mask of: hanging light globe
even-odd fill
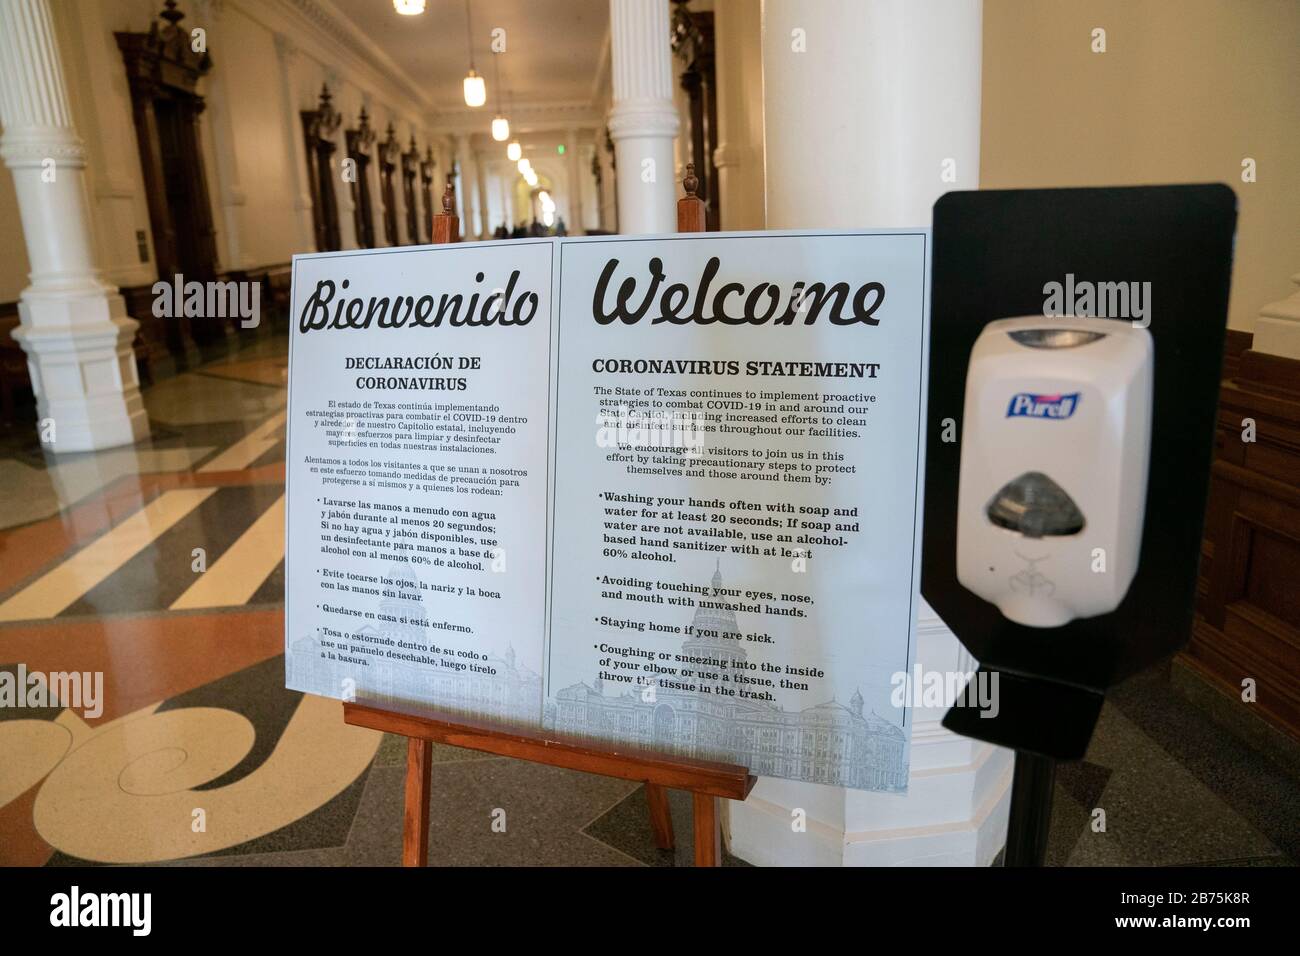
[[[500,142],[507,140],[510,135],[509,121],[504,115],[498,115],[493,119],[491,128],[492,134],[494,140]]]
[[[517,168],[520,173],[525,175],[531,168],[531,164],[527,157],[521,157],[517,162]]]
[[[464,98],[467,106],[474,108],[482,107],[486,102],[487,97],[485,81],[471,68],[464,79],[463,84]]]
[[[519,161],[522,156],[522,149],[520,144],[517,140],[513,140],[508,145],[507,152],[508,159],[513,162]]]

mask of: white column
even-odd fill
[[[512,184],[517,175],[516,164],[505,160],[498,162],[491,184],[494,197],[493,203],[499,214],[500,221],[504,224],[508,234],[514,225],[514,210],[512,194]]]
[[[4,128],[0,156],[12,172],[31,271],[19,303],[20,326],[13,334],[27,355],[30,376],[37,399],[42,441],[54,452],[85,451],[133,443],[148,436],[148,421],[140,394],[132,344],[138,323],[127,315],[118,289],[101,281],[92,251],[85,181],[86,151],[72,124],[61,60],[53,31],[48,0],[8,0],[0,6],[0,121]]]
[[[482,154],[475,151],[474,158],[478,200],[479,219],[477,239],[490,239],[493,226],[490,220],[487,185],[487,173]]]
[[[289,157],[290,179],[296,227],[296,250],[307,253],[317,251],[311,211],[312,203],[306,177],[307,166],[306,147],[299,104],[293,80],[293,63],[298,51],[296,46],[288,36],[277,32],[274,36],[277,59],[283,127],[286,139],[285,155]]]
[[[763,2],[763,47],[767,229],[801,226],[816,228],[910,226],[928,223],[933,202],[946,191],[978,187],[979,161],[982,2],[976,0],[824,0],[813,4]],[[956,179],[944,181],[944,168],[952,168]]]
[[[566,217],[566,226],[569,235],[582,235],[584,231],[582,194],[584,171],[582,167],[582,156],[578,145],[579,131],[571,128],[567,133],[567,141],[566,156],[568,160],[567,173],[569,182],[568,213]]]
[[[476,238],[478,197],[477,178],[469,137],[466,133],[455,135],[456,159],[460,174],[459,197],[461,205],[461,235],[467,241]]]
[[[1252,350],[1293,359],[1300,360],[1300,289],[1287,298],[1263,307],[1257,318],[1252,343]],[[1300,288],[1300,272],[1290,278]]]
[[[978,187],[982,6],[980,0],[820,0],[814,4],[763,0],[763,44],[767,227],[771,229],[928,226],[934,200],[945,191]],[[884,865],[988,865],[1004,843],[1012,766],[1011,752],[952,734],[939,726],[945,708],[917,708],[911,715],[911,769],[907,796],[889,795],[762,778],[745,804],[728,803],[730,848],[742,858],[760,864]],[[968,672],[975,664],[943,623],[923,601],[918,622],[917,662],[926,670]],[[792,811],[799,807],[807,812],[807,832],[792,831]],[[955,160],[956,182],[944,182],[945,159]]]
[[[610,0],[613,104],[607,121],[616,148],[619,230],[625,234],[667,233],[676,231],[676,183],[674,177],[674,140],[680,124],[673,100],[668,0]]]

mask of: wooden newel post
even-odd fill
[[[454,191],[453,186],[449,181],[445,187],[444,193],[442,197],[442,212],[433,217],[432,238],[432,243],[437,244],[453,243],[459,241],[459,220],[454,211]]]
[[[706,210],[704,201],[695,195],[700,184],[696,175],[694,163],[688,163],[683,180],[683,187],[686,195],[677,202],[677,232],[706,232]]]

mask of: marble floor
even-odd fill
[[[169,863],[193,865],[390,865],[399,861],[405,752],[401,740],[342,724],[339,703],[284,690],[282,610],[286,340],[268,335],[144,389],[153,438],[132,448],[52,459],[21,424],[0,434],[0,670],[103,672],[97,713],[38,706],[0,708],[0,864]],[[1048,862],[1067,865],[1290,865],[1300,858],[1300,800],[1296,780],[1194,708],[1158,669],[1133,678],[1111,695],[1086,761],[1060,768]],[[449,748],[435,747],[430,860],[445,865],[689,866],[690,843],[671,852],[654,849],[641,786]],[[671,806],[677,833],[691,834],[690,799],[675,792]],[[1091,825],[1098,806],[1107,811],[1104,833]]]

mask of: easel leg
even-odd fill
[[[405,786],[405,800],[402,865],[406,867],[423,867],[427,866],[429,826],[429,811],[431,768],[431,748],[429,740],[408,737],[408,747]]]
[[[721,865],[721,831],[718,810],[718,797],[693,792],[694,814],[694,834],[695,866],[700,867],[712,867]]]
[[[650,783],[645,783],[645,791],[656,848],[670,850],[674,845],[674,836],[669,807],[667,791],[663,786]]]
[[[1056,761],[1052,758],[1024,751],[1016,751],[1004,865],[1008,867],[1040,867],[1044,864],[1051,817]]]

